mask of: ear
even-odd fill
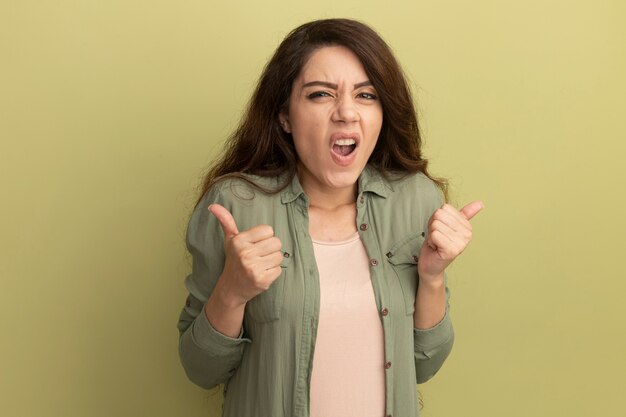
[[[289,121],[289,116],[282,112],[280,113],[279,114],[279,122],[283,130],[287,133],[291,133],[291,127]]]

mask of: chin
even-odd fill
[[[346,172],[336,173],[328,177],[326,183],[330,186],[334,188],[345,188],[350,187],[356,185],[357,182],[362,170],[357,171],[352,169]]]

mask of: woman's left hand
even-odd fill
[[[445,269],[468,245],[472,237],[472,227],[469,220],[485,207],[482,201],[475,201],[466,205],[459,211],[449,204],[445,204],[434,212],[429,220],[427,238],[420,250],[418,261],[418,272],[421,282],[432,282],[443,279],[443,273]]]

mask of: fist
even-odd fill
[[[239,233],[235,220],[230,212],[220,204],[212,204],[207,208],[218,220],[224,233],[225,267],[217,283],[233,304],[244,304],[260,293],[267,290],[271,285],[281,274],[281,264],[283,257],[281,250],[282,245],[280,239],[274,236],[273,228],[268,225],[259,225]]]
[[[442,279],[444,270],[468,245],[472,237],[472,227],[469,220],[485,207],[481,201],[474,201],[464,207],[459,211],[449,204],[445,204],[434,212],[428,223],[428,236],[420,251],[418,265],[418,273],[421,280],[431,280]]]

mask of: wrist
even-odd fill
[[[214,303],[222,309],[227,310],[235,310],[240,308],[244,308],[246,304],[246,300],[243,299],[235,294],[228,286],[224,284],[222,279],[219,279],[210,298],[212,298]]]
[[[209,323],[217,332],[232,338],[238,338],[241,332],[245,308],[245,303],[237,302],[237,299],[232,297],[218,281],[207,302],[204,308],[204,313]]]
[[[424,289],[424,287],[435,290],[439,290],[445,286],[444,277],[444,273],[443,271],[438,274],[434,275],[422,274],[418,274],[419,278],[419,287]]]

